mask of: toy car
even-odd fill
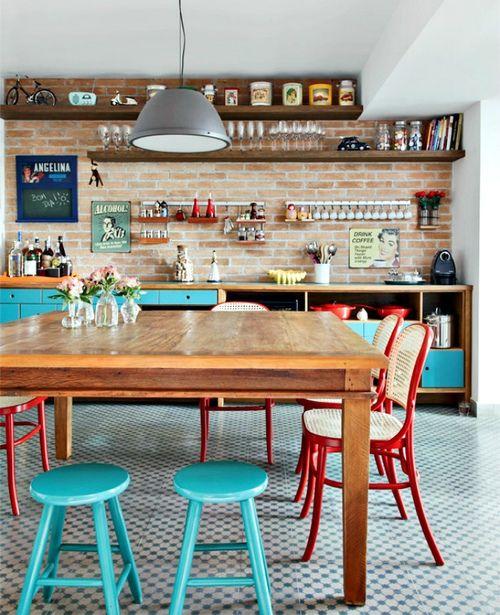
[[[349,137],[343,137],[337,148],[338,151],[360,151],[367,150],[371,149],[367,143],[359,141],[357,137],[353,136]]]

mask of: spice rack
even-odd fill
[[[266,223],[265,203],[253,201],[249,204],[238,205],[239,208],[236,220],[238,238],[238,242],[242,244],[260,244],[265,243],[265,233],[264,226]]]
[[[132,220],[141,224],[140,235],[138,239],[138,243],[145,244],[163,244],[168,243],[168,223],[170,219],[168,215],[168,206],[166,201],[142,201],[140,205],[139,215]],[[152,224],[155,228],[147,228]]]

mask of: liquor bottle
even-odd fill
[[[193,218],[199,218],[200,216],[200,211],[198,203],[198,193],[195,193],[195,194],[193,202],[193,206],[191,216]]]
[[[51,267],[51,263],[54,253],[51,247],[50,235],[45,242],[45,248],[42,254],[41,259],[41,269],[47,269]]]
[[[64,257],[66,257],[66,252],[63,243],[63,236],[58,236],[58,241],[60,254]]]
[[[36,254],[34,249],[33,244],[29,244],[28,250],[24,258],[24,276],[35,276],[37,272],[37,263]]]
[[[20,241],[18,240],[13,242],[13,247],[9,253],[8,262],[8,273],[9,277],[21,277],[23,274],[23,256],[22,251],[20,247]]]
[[[209,194],[205,217],[208,218],[215,218],[215,207],[212,200],[212,196],[210,192]]]
[[[26,239],[23,246],[22,251],[23,257],[25,257],[29,250],[30,242]]]
[[[63,258],[61,252],[60,245],[60,241],[58,240],[56,244],[56,247],[55,252],[51,260],[51,267],[56,268],[60,268],[62,263]]]
[[[42,271],[41,266],[41,258],[43,251],[40,245],[40,242],[38,237],[35,238],[34,249],[36,257],[37,267],[37,275],[40,275],[40,271]]]

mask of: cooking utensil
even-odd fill
[[[434,333],[433,341],[431,346],[434,348],[450,348],[452,345],[452,339],[453,317],[452,315],[445,314],[441,314],[438,307],[435,311],[424,318],[432,329]]]
[[[375,311],[380,318],[384,318],[390,315],[396,315],[405,318],[411,313],[411,309],[400,306],[394,305],[390,305],[378,307],[360,304],[358,304],[358,308],[364,308],[368,310]]]
[[[328,311],[333,313],[342,320],[346,320],[350,318],[352,311],[356,309],[356,306],[351,306],[351,305],[332,303],[334,304],[324,304],[317,306],[311,306],[311,311]]]

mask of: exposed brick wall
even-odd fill
[[[10,245],[20,227],[25,238],[64,235],[67,251],[73,258],[77,272],[85,273],[111,260],[125,272],[137,274],[144,278],[163,278],[171,275],[177,242],[187,245],[195,265],[195,275],[201,280],[206,279],[212,249],[217,249],[222,276],[226,279],[256,280],[265,278],[269,268],[302,268],[312,272],[312,265],[304,253],[304,244],[309,240],[335,242],[338,246],[332,269],[332,282],[381,281],[387,271],[348,269],[348,236],[350,227],[377,227],[381,222],[327,221],[309,225],[289,225],[283,222],[285,200],[381,199],[408,199],[418,190],[439,189],[451,192],[452,163],[409,164],[246,163],[170,163],[100,164],[99,169],[105,186],[98,188],[88,186],[90,163],[86,156],[86,150],[101,147],[97,134],[98,122],[74,122],[8,121],[6,127],[6,246]],[[216,200],[264,200],[267,204],[266,244],[247,246],[239,244],[235,233],[225,236],[222,232],[222,221],[215,225],[199,226],[173,222],[169,226],[171,244],[158,246],[139,245],[133,241],[131,254],[99,255],[90,253],[90,204],[92,200],[131,200],[133,216],[138,214],[139,201],[159,198],[168,200],[191,199],[196,190],[203,199],[210,191]],[[19,225],[15,222],[16,212],[15,159],[16,154],[77,154],[79,158],[79,223],[53,225],[34,223]],[[424,232],[417,230],[417,204],[413,197],[411,221],[385,221],[384,225],[401,228],[401,263],[403,269],[419,267],[427,273],[434,251],[451,245],[451,217],[449,200],[445,198],[441,211],[441,230]],[[354,134],[372,142],[374,135],[374,124],[370,122],[325,123],[330,138]],[[134,240],[140,229],[140,224],[132,226]]]

